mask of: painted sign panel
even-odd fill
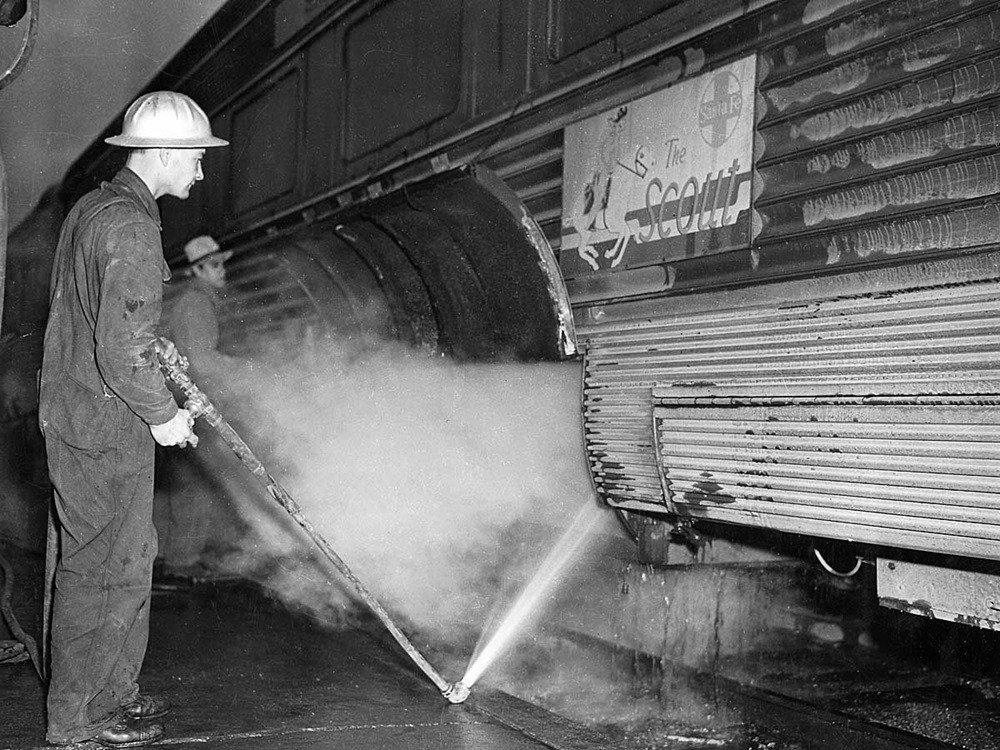
[[[755,58],[751,56],[565,128],[563,203],[560,263],[565,276],[571,277],[681,260],[748,247],[752,235],[750,218]]]

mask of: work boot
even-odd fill
[[[123,706],[122,711],[126,717],[135,720],[146,720],[159,718],[167,714],[171,709],[171,703],[166,697],[148,694],[139,694],[133,701]]]
[[[164,729],[161,724],[141,722],[122,716],[120,719],[91,739],[103,747],[116,748],[129,748],[147,745],[159,741],[164,735]]]

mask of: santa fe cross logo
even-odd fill
[[[699,124],[702,137],[709,146],[719,147],[731,136],[739,120],[743,106],[743,96],[739,81],[736,76],[729,72],[723,72],[714,76],[704,90],[699,106]]]

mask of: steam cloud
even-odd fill
[[[579,408],[579,363],[508,364],[461,364],[391,344],[374,350],[354,351],[338,346],[279,368],[249,368],[245,383],[230,391],[222,411],[301,507],[304,515],[391,613],[433,639],[474,640],[502,589],[546,553],[554,535],[569,525],[583,505],[594,500],[583,452]],[[331,621],[350,610],[351,588],[322,559],[283,510],[258,489],[230,452],[227,465],[219,465],[246,532],[225,558],[222,567],[261,581],[287,601]]]

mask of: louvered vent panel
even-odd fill
[[[723,405],[696,405],[687,400],[667,400],[654,411],[665,488],[677,512],[695,517],[820,536],[832,536],[858,542],[893,545],[933,552],[1000,559],[1000,428],[994,402],[974,406],[914,403],[895,398],[879,403],[792,398],[785,404],[746,399]]]
[[[749,397],[778,394],[802,397],[867,396],[920,397],[954,395],[979,404],[979,394],[1000,393],[1000,290],[994,281],[923,290],[861,295],[851,298],[699,311],[599,329],[579,329],[586,343],[585,396],[585,425],[592,470],[605,497],[614,505],[664,504],[662,489],[655,481],[657,461],[653,450],[652,411],[655,403],[674,394],[714,396],[732,394]],[[931,424],[951,418],[932,409],[925,413]],[[858,402],[859,415],[866,409]]]

